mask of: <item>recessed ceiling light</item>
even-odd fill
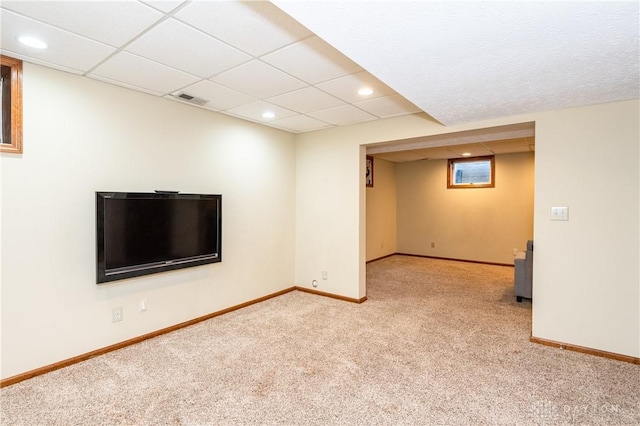
[[[34,37],[27,36],[23,36],[18,38],[19,41],[23,44],[30,47],[38,49],[45,49],[49,46],[41,40]]]
[[[471,153],[465,152],[467,153],[463,153],[462,156],[469,157],[467,156],[471,156]]]
[[[357,91],[360,96],[368,96],[374,93],[373,89],[368,87],[364,87]]]
[[[275,113],[274,113],[270,111],[267,111],[262,114],[262,116],[263,118],[268,119],[275,118]]]

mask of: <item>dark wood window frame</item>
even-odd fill
[[[22,134],[22,61],[4,55],[0,55],[0,61],[2,68],[3,89],[2,94],[2,143],[0,143],[0,152],[19,153],[23,153]],[[4,84],[8,84],[7,88]]]
[[[454,188],[491,188],[495,187],[495,156],[472,157],[458,158],[448,160],[447,175],[447,188],[451,189]],[[454,181],[454,175],[453,171],[456,164],[470,162],[477,162],[480,161],[490,161],[490,182],[486,183],[479,183],[457,184]]]

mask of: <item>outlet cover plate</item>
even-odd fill
[[[118,308],[113,308],[112,313],[112,322],[118,322],[123,320],[123,308],[121,307],[116,307]]]
[[[568,207],[551,207],[551,220],[554,221],[568,221]]]

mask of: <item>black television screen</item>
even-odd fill
[[[177,269],[212,263],[221,262],[221,195],[157,193],[96,192],[97,232],[97,283],[101,283]]]

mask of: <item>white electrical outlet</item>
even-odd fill
[[[145,312],[147,309],[147,303],[146,298],[142,298],[144,299],[140,299],[139,304],[139,311],[141,312]]]
[[[322,279],[324,280],[328,280],[328,271],[322,271]]]
[[[112,322],[118,322],[123,320],[123,308],[121,307],[116,307],[118,308],[113,308],[112,313]]]

